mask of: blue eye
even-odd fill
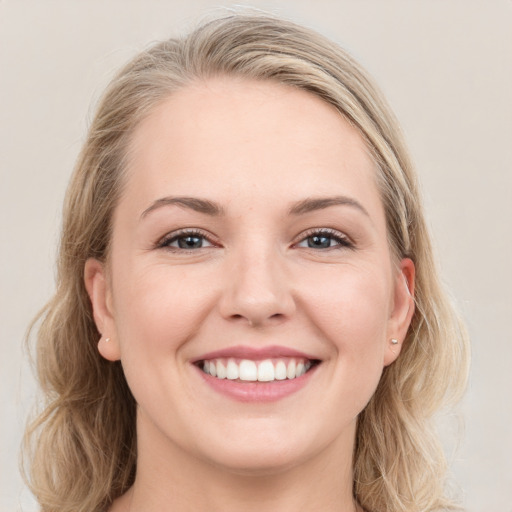
[[[166,237],[159,243],[159,247],[175,249],[190,250],[194,250],[214,246],[202,233],[194,232],[182,232],[180,233],[174,233]]]
[[[299,247],[306,247],[312,249],[328,249],[338,247],[353,247],[352,243],[350,242],[348,238],[340,233],[327,230],[318,230],[320,231],[311,232],[296,245]]]

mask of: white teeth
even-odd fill
[[[267,382],[275,380],[274,373],[274,368],[273,364],[271,360],[265,360],[260,363],[258,367],[258,381],[263,382]]]
[[[227,373],[226,368],[222,362],[223,361],[217,361],[216,366],[217,374],[217,378],[221,379],[225,379],[227,377]]]
[[[295,360],[292,359],[288,364],[287,371],[287,377],[288,379],[292,379],[296,377],[296,364]]]
[[[239,368],[237,364],[232,360],[229,360],[227,364],[226,378],[230,380],[235,380],[239,378]]]
[[[250,360],[242,360],[239,365],[239,376],[240,380],[249,381],[256,381],[258,378],[259,372],[258,374],[258,369],[255,362]]]
[[[275,369],[275,379],[278,380],[285,380],[287,377],[287,369],[285,363],[282,361],[280,361],[276,364]]]
[[[311,361],[301,359],[287,358],[276,360],[269,359],[261,361],[257,361],[246,359],[239,360],[238,364],[234,359],[219,359],[204,361],[202,367],[203,371],[208,374],[219,379],[237,380],[253,382],[270,382],[276,380],[280,381],[288,379],[292,379],[300,377],[310,369],[312,365]]]

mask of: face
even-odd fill
[[[106,359],[120,359],[138,407],[138,434],[161,453],[177,448],[198,460],[241,471],[260,471],[299,465],[321,453],[340,454],[352,450],[356,419],[374,392],[384,367],[397,358],[401,344],[390,344],[391,337],[403,341],[412,313],[413,266],[410,260],[393,261],[388,245],[384,212],[375,181],[375,167],[357,131],[333,108],[309,93],[277,84],[221,78],[189,86],[171,96],[138,127],[132,140],[126,187],[115,212],[109,270],[93,259],[86,264],[86,283],[102,338],[98,348]]]

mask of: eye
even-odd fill
[[[353,248],[353,245],[347,236],[335,230],[329,229],[319,229],[317,230],[313,230],[305,234],[305,236],[295,245],[298,247],[302,247],[321,250],[323,249],[340,248],[342,247],[347,248]]]
[[[194,230],[185,230],[171,233],[162,239],[158,244],[158,248],[168,248],[172,250],[195,250],[213,246],[213,244],[204,233]]]

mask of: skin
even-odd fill
[[[93,258],[86,263],[85,278],[101,339],[97,349],[110,361],[121,359],[128,382],[137,401],[138,465],[134,487],[113,504],[113,511],[178,511],[207,510],[356,511],[352,496],[352,455],[357,417],[374,393],[384,367],[397,359],[413,313],[414,266],[410,260],[394,261],[388,245],[384,212],[375,181],[375,167],[358,132],[333,108],[309,93],[274,83],[218,78],[188,86],[167,99],[137,128],[132,141],[126,187],[114,215],[112,245],[108,269]],[[191,362],[205,353],[237,345],[260,347],[279,345],[309,353],[322,361],[301,391],[271,403],[241,403],[211,390]],[[223,215],[211,215],[180,204],[161,204],[157,200],[171,196],[205,199],[223,208]],[[292,214],[289,209],[304,200],[334,196],[348,198],[349,204],[338,204]],[[202,248],[181,250],[174,235],[182,228],[200,229]],[[312,234],[329,228],[322,247],[308,247]],[[162,248],[162,239],[169,235],[170,244]]]

